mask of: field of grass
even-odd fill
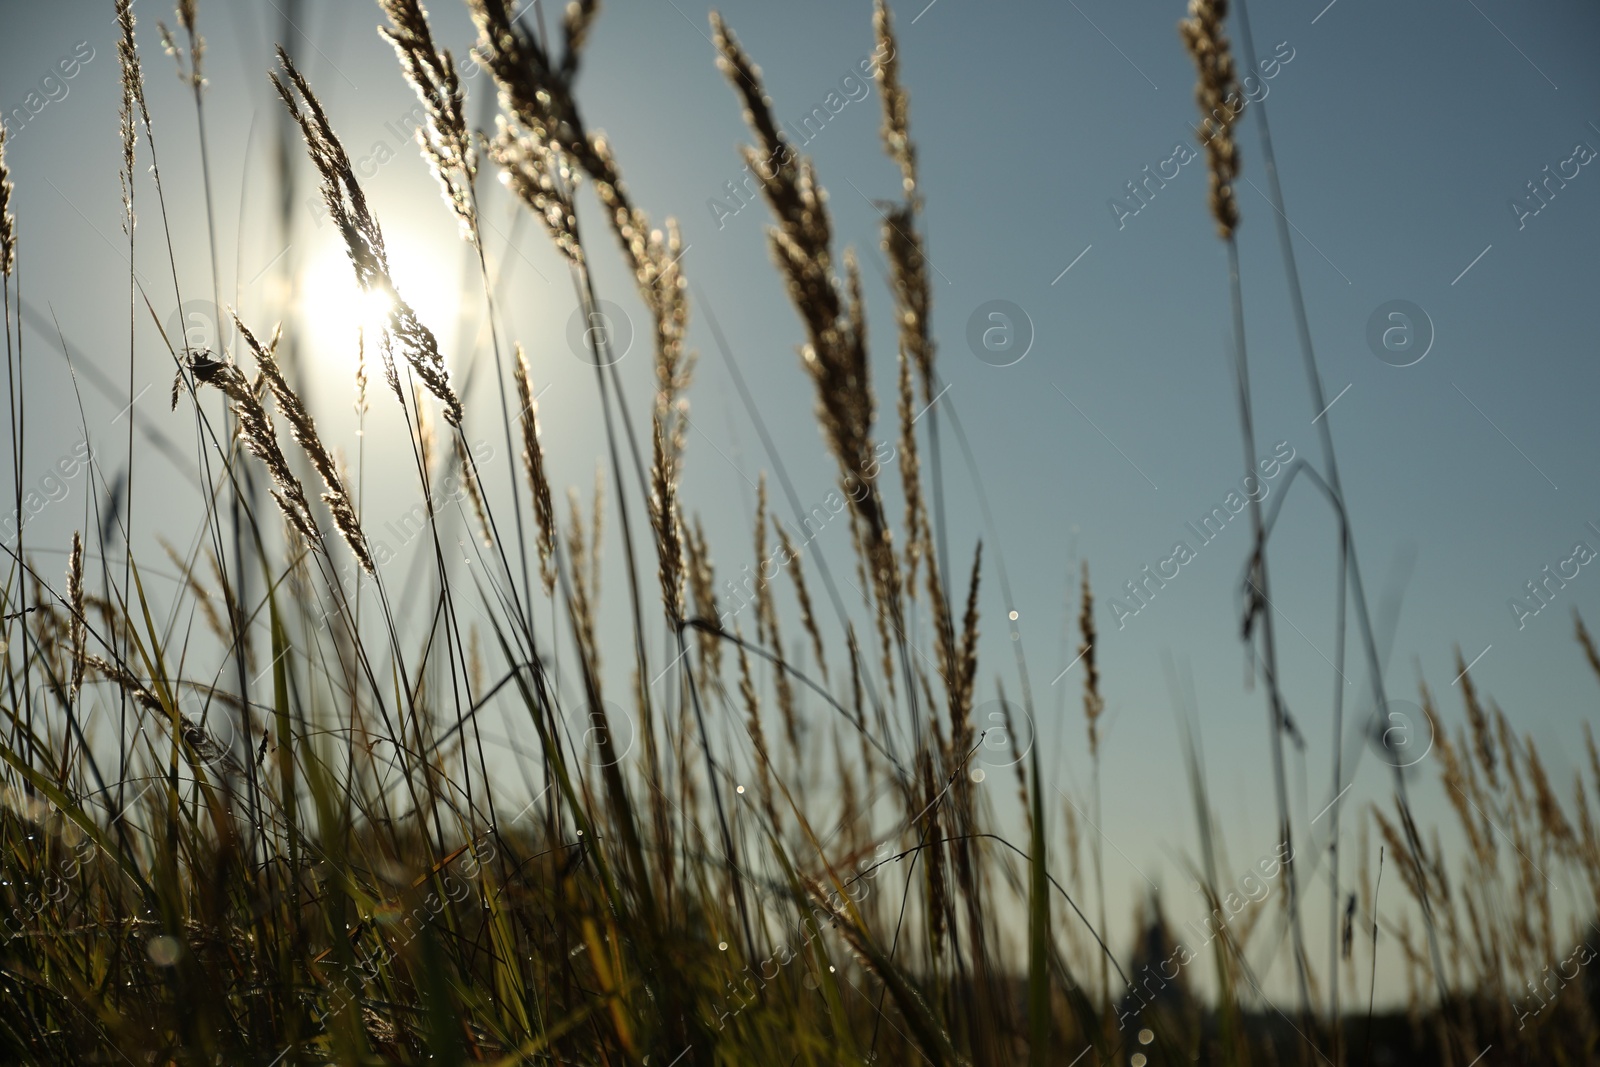
[[[498,125],[486,138],[469,127],[455,57],[437,48],[418,0],[379,0],[384,32],[428,116],[418,142],[481,269],[500,411],[462,405],[457,362],[393,282],[382,229],[315,90],[282,50],[273,77],[374,314],[360,344],[356,419],[380,403],[404,411],[406,440],[370,441],[352,466],[324,445],[273,323],[236,320],[227,351],[136,345],[151,299],[129,272],[127,368],[158,360],[173,373],[171,423],[186,419],[208,483],[202,512],[160,521],[202,529],[193,552],[118,552],[161,508],[145,477],[149,444],[126,423],[126,481],[113,488],[108,458],[80,455],[94,523],[68,545],[6,544],[0,726],[0,902],[0,1061],[35,1064],[918,1064],[1581,1064],[1600,1057],[1600,976],[1591,970],[1600,900],[1600,755],[1585,726],[1589,773],[1562,785],[1462,663],[1448,701],[1415,693],[1431,723],[1435,768],[1468,847],[1457,857],[1414,818],[1398,757],[1391,803],[1350,813],[1361,845],[1346,861],[1292,832],[1267,551],[1278,510],[1253,499],[1241,622],[1267,712],[1277,847],[1243,870],[1229,864],[1197,739],[1187,738],[1193,878],[1213,912],[1201,927],[1171,923],[1158,899],[1108,899],[1095,816],[1045,789],[1040,747],[1023,743],[1036,699],[1020,646],[992,705],[979,676],[979,589],[992,578],[983,546],[945,544],[942,464],[965,437],[942,410],[916,153],[891,14],[882,0],[859,30],[875,39],[884,149],[903,179],[880,231],[897,312],[870,352],[858,261],[836,247],[822,179],[774,120],[759,69],[715,14],[710,27],[771,216],[770,251],[792,302],[822,442],[838,465],[835,506],[854,543],[854,573],[834,574],[803,546],[800,507],[775,449],[751,531],[717,531],[719,544],[750,545],[718,574],[703,523],[679,497],[694,360],[686,345],[691,300],[676,226],[655,227],[621,180],[627,150],[590,131],[573,89],[597,3],[575,0],[549,32],[494,0],[467,0],[480,35],[473,54],[498,87]],[[563,255],[586,314],[600,305],[589,259],[620,253],[649,317],[654,402],[630,412],[604,330],[589,334],[608,447],[592,499],[550,484],[530,362],[498,323],[478,211],[478,183],[499,175]],[[1234,126],[1246,121],[1233,66],[1255,67],[1245,11],[1194,0],[1179,30],[1194,60],[1211,215],[1228,250],[1244,470],[1258,464],[1241,308]],[[183,211],[161,195],[161,170],[207,163],[162,156],[143,94],[155,18],[119,0],[125,242],[162,246]],[[363,469],[377,454],[417,479],[429,574],[422,593],[395,588],[362,520]],[[1318,454],[1272,473],[1328,500],[1340,532],[1339,661],[1376,667],[1379,657],[1327,422]],[[20,292],[36,232],[13,219],[0,139],[0,232],[15,515],[29,484]],[[1098,761],[1103,714],[1090,571],[1080,573],[1081,745]],[[203,54],[192,0],[160,32],[206,123]],[[630,642],[606,646],[596,617],[601,578],[628,588]],[[1407,1010],[1373,1010],[1379,944],[1406,959]],[[511,492],[491,493],[466,428],[507,443]],[[1304,885],[1328,863],[1339,891],[1326,915],[1303,908]],[[874,360],[897,370],[892,414],[881,422],[871,386]],[[1110,909],[1136,909],[1134,944],[1103,937]],[[608,234],[581,230],[575,196],[598,201]],[[484,738],[490,708],[518,734],[509,750]],[[605,560],[601,534],[614,510],[625,551]],[[1305,320],[1292,248],[1283,242],[1293,313]],[[1301,331],[1313,403],[1324,403],[1308,331]],[[145,581],[151,565],[182,575],[174,596]],[[1309,963],[1311,937],[1328,939],[1331,968]],[[1600,657],[1578,620],[1572,656]],[[1381,669],[1372,670],[1372,706],[1387,707]],[[1096,779],[1097,803],[1125,785]],[[1586,902],[1574,915],[1557,881]]]

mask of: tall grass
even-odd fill
[[[174,523],[148,495],[150,456],[130,418],[121,486],[98,450],[88,459],[94,526],[71,537],[65,573],[32,540],[6,548],[0,894],[9,915],[0,944],[0,1053],[8,1063],[258,1063],[953,1064],[1371,1062],[1373,1048],[1411,1062],[1465,1063],[1482,1044],[1541,1062],[1581,1062],[1600,1038],[1590,980],[1566,977],[1579,929],[1557,903],[1554,877],[1585,885],[1600,912],[1600,847],[1587,789],[1600,790],[1600,752],[1563,802],[1534,748],[1461,672],[1465,727],[1452,735],[1426,689],[1444,787],[1469,845],[1454,877],[1436,835],[1425,843],[1397,776],[1395,807],[1361,814],[1361,872],[1349,887],[1331,860],[1330,960],[1315,974],[1302,935],[1303,867],[1295,862],[1265,549],[1278,513],[1255,510],[1244,623],[1267,689],[1286,906],[1218,924],[1206,946],[1215,989],[1162,969],[1182,947],[1157,898],[1141,903],[1131,950],[1112,945],[1097,835],[1090,904],[1080,855],[1085,821],[1099,835],[1102,696],[1088,567],[1082,568],[1080,628],[1094,820],[1069,801],[1053,826],[1041,747],[1018,742],[1035,709],[1019,641],[1005,728],[975,719],[985,557],[1012,602],[997,548],[973,544],[963,592],[946,531],[939,414],[914,427],[941,392],[909,101],[888,6],[875,4],[885,151],[901,177],[880,234],[895,305],[896,428],[880,428],[859,267],[836,243],[820,175],[775,123],[759,69],[722,18],[710,17],[719,60],[754,136],[746,152],[772,214],[771,253],[795,310],[822,443],[836,463],[856,562],[852,611],[823,558],[796,548],[800,503],[765,426],[756,421],[796,524],[780,520],[761,481],[753,530],[708,532],[679,493],[688,453],[690,293],[676,225],[654,228],[623,182],[617,149],[586,125],[574,88],[597,4],[576,0],[550,35],[491,0],[468,0],[499,112],[492,137],[470,133],[456,68],[417,0],[381,0],[382,30],[428,117],[419,144],[478,267],[489,345],[450,357],[392,277],[382,229],[316,89],[281,48],[272,80],[305,147],[359,285],[382,312],[358,337],[357,421],[387,392],[403,413],[405,442],[388,442],[426,501],[422,556],[432,581],[393,589],[362,524],[365,447],[353,472],[323,441],[281,327],[237,317],[222,352],[140,346],[139,320],[162,298],[183,301],[130,0],[120,0],[123,198],[130,264],[128,390],[152,358],[173,370],[172,406],[188,408],[205,487],[191,552],[168,549],[175,591],[157,594],[136,548]],[[586,316],[601,304],[580,207],[588,184],[651,320],[652,402],[636,416],[603,332],[588,332],[606,433],[605,465],[589,503],[550,484],[533,367],[505,323],[478,213],[484,157],[553,241]],[[21,291],[33,236],[13,218],[0,129],[0,242],[15,505],[21,513],[26,439]],[[1211,806],[1191,693],[1174,680],[1200,848],[1190,870],[1215,916],[1236,914],[1223,834]],[[1247,463],[1255,456],[1231,183],[1239,167],[1231,109],[1210,151],[1213,212],[1229,250],[1237,383]],[[214,297],[219,291],[197,9],[187,1],[164,39],[194,97]],[[1387,707],[1328,434],[1324,469],[1296,468],[1327,495],[1340,522],[1340,662],[1348,587],[1374,675],[1374,708]],[[1184,36],[1199,65],[1202,112],[1225,108],[1232,76],[1221,3],[1194,0]],[[1405,1017],[1341,1013],[1340,988],[1359,1004],[1359,948],[1367,952],[1369,1006],[1380,936],[1404,955],[1410,1001]],[[505,470],[473,452],[467,430],[495,417],[464,404],[457,377],[492,359]],[[173,293],[146,291],[132,267],[139,193],[168,257]],[[1025,832],[1013,833],[973,761],[998,745],[1010,748]],[[599,585],[620,564],[628,593],[628,647],[617,657],[600,640]],[[1381,910],[1366,873],[1370,825],[1416,908]],[[740,559],[750,536],[756,575],[730,604],[712,550]],[[1260,971],[1289,956],[1297,1002],[1267,995]],[[819,621],[811,574],[821,579],[841,637]],[[622,559],[605,559],[601,533],[614,509]],[[453,480],[467,502],[457,515],[435,503]],[[516,735],[491,764],[495,721]],[[1600,659],[1580,621],[1576,638],[1600,678]],[[1300,307],[1313,400],[1322,397]],[[782,638],[796,618],[811,659]],[[953,405],[946,425],[973,466]],[[896,467],[876,458],[892,433]]]

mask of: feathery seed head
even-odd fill
[[[11,196],[14,190],[5,157],[6,130],[4,122],[0,120],[0,275],[8,277],[12,274],[15,266],[16,232],[16,221],[10,209]]]
[[[317,97],[281,46],[276,54],[289,84],[272,73],[269,78],[303,133],[311,159],[321,178],[323,198],[342,235],[359,284],[365,292],[382,294],[390,303],[382,341],[386,375],[398,398],[403,400],[393,362],[392,346],[397,345],[416,376],[444,405],[446,422],[459,427],[463,414],[460,400],[452,388],[436,338],[396,290],[390,272],[382,233],[351,167],[349,159]]]
[[[515,346],[516,368],[515,378],[519,405],[519,420],[523,441],[523,460],[534,498],[534,511],[538,532],[538,546],[542,582],[548,596],[553,594],[556,576],[553,563],[556,547],[557,524],[549,483],[545,471],[537,413],[537,398],[532,387],[530,369],[522,347],[519,343]]]
[[[1189,0],[1189,17],[1179,23],[1180,36],[1196,65],[1198,76],[1195,94],[1203,119],[1199,135],[1207,153],[1210,178],[1210,207],[1221,237],[1229,239],[1238,225],[1239,213],[1233,190],[1233,183],[1239,172],[1238,151],[1230,131],[1245,106],[1239,90],[1229,41],[1224,31],[1228,0]]]
[[[476,173],[476,160],[467,126],[464,95],[451,53],[436,49],[421,0],[380,0],[380,5],[392,24],[378,31],[394,48],[405,78],[411,84],[427,113],[427,121],[417,129],[417,140],[449,206],[457,216],[465,239],[476,241],[477,229],[475,201],[472,186]]]

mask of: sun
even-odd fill
[[[301,272],[299,287],[299,315],[304,343],[327,354],[335,365],[354,365],[358,349],[358,335],[364,333],[369,342],[380,334],[395,305],[390,294],[377,290],[363,291],[340,242],[331,241],[320,244]],[[396,291],[438,336],[450,336],[459,310],[458,281],[453,272],[440,265],[450,260],[412,242],[390,239],[388,251]]]

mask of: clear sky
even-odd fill
[[[1243,516],[1202,547],[1187,529],[1237,486],[1244,472],[1227,349],[1226,259],[1205,207],[1204,158],[1179,162],[1194,145],[1193,68],[1175,33],[1180,4],[914,2],[897,8],[901,66],[922,166],[943,398],[965,427],[1000,538],[989,541],[962,453],[944,439],[952,568],[965,576],[976,537],[1008,567],[1012,603],[986,567],[981,701],[1017,689],[1004,616],[1015,609],[1053,782],[1083,803],[1088,781],[1077,667],[1051,685],[1077,652],[1068,574],[1086,558],[1097,593],[1098,654],[1108,708],[1102,756],[1108,883],[1131,898],[1150,880],[1187,895],[1174,855],[1194,853],[1194,832],[1163,656],[1193,674],[1214,798],[1239,870],[1275,843],[1263,692],[1248,687],[1236,592],[1250,540]],[[1263,88],[1351,515],[1372,600],[1393,636],[1386,681],[1403,698],[1427,681],[1453,730],[1462,722],[1454,648],[1566,783],[1599,690],[1571,636],[1573,608],[1600,623],[1600,568],[1583,567],[1550,607],[1520,621],[1507,602],[1584,542],[1600,550],[1595,271],[1600,229],[1600,134],[1600,9],[1579,0],[1259,1],[1251,7],[1258,53],[1283,59]],[[761,445],[705,324],[714,311],[804,501],[820,503],[837,479],[813,422],[811,386],[794,353],[804,334],[767,256],[765,204],[738,207],[740,108],[715,64],[705,7],[683,0],[618,0],[596,24],[577,89],[587,122],[607,132],[638,205],[683,225],[698,364],[683,497],[704,519],[723,572],[747,563]],[[118,77],[111,3],[0,1],[0,104],[7,116],[28,305],[58,318],[75,358],[119,382],[126,373],[126,277],[117,174]],[[302,155],[293,234],[276,228],[273,140],[280,109],[265,79],[285,2],[200,2],[222,291],[260,334],[284,311],[283,272],[300,277],[301,370],[325,432],[355,455],[348,273],[332,227],[319,219]],[[356,162],[395,257],[399,285],[456,356],[477,331],[477,281],[403,121],[414,105],[368,3],[303,1],[295,50]],[[1299,832],[1328,803],[1335,538],[1327,507],[1302,484],[1292,491],[1269,558],[1287,694],[1307,747],[1291,764]],[[577,300],[542,230],[497,198],[488,209],[490,258],[507,269],[507,319],[533,360],[555,481],[588,488],[602,443],[591,372],[564,340]],[[1319,456],[1254,123],[1241,128],[1240,237],[1258,445]],[[880,101],[874,85],[804,144],[829,192],[838,239],[863,257],[882,436],[893,436],[893,332],[875,199],[898,195],[898,174],[879,146]],[[764,71],[778,118],[797,123],[873,50],[869,3],[728,1],[722,14]],[[185,299],[210,297],[193,109],[153,31],[171,11],[142,0],[136,7]],[[52,334],[29,332],[27,472],[35,482],[82,437],[68,373]],[[368,446],[368,528],[411,507],[414,483],[383,466],[398,431],[390,397],[376,389]],[[151,454],[134,518],[144,547],[158,530],[187,545],[195,529],[165,520],[195,502],[176,466]],[[141,312],[138,417],[192,452],[188,417],[166,413],[170,365]],[[968,322],[998,299],[1025,312],[1033,342],[1019,363],[973,352]],[[138,266],[160,315],[177,312],[152,185],[141,182]],[[602,291],[644,328],[647,321],[588,192],[581,201]],[[1122,618],[1112,599],[1184,539],[1199,550],[1137,615]],[[123,405],[83,381],[90,428],[109,468],[120,464]],[[1368,324],[1405,300],[1426,356],[1374,350]],[[28,530],[34,545],[63,544],[83,519],[81,483]],[[491,379],[471,384],[468,430],[503,458]],[[1391,779],[1368,749],[1344,804],[1387,801]],[[623,367],[635,413],[648,410],[648,335],[641,332]],[[462,8],[439,2],[432,12],[440,40],[464,54],[472,31]],[[1446,820],[1431,760],[1416,777],[1423,821]],[[815,542],[840,575],[853,573],[842,523]],[[622,634],[626,587],[613,565],[604,617]],[[1567,177],[1543,203],[1526,186],[1554,172]],[[1365,676],[1351,656],[1347,699],[1358,702]],[[1164,175],[1136,201],[1127,183]],[[487,76],[468,81],[478,116]]]

